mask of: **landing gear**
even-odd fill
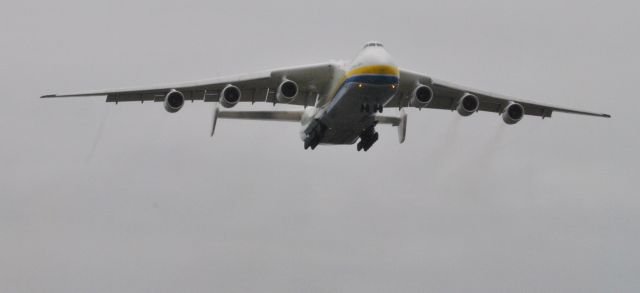
[[[369,150],[374,143],[379,139],[379,134],[375,131],[375,127],[377,123],[376,123],[364,130],[360,136],[360,140],[357,145],[357,150],[359,151],[364,150],[365,152]]]
[[[361,104],[361,108],[360,111],[362,112],[371,114],[372,113],[383,113],[384,106],[381,104]]]
[[[309,148],[314,150],[322,140],[325,134],[327,127],[321,122],[316,118],[310,125],[305,132],[304,146],[305,150]]]

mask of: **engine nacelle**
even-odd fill
[[[231,108],[238,104],[238,103],[241,99],[241,90],[236,86],[232,85],[228,85],[221,91],[220,95],[220,99],[219,101],[222,106],[226,108]]]
[[[512,102],[510,102],[505,108],[503,111],[501,117],[502,115],[503,120],[506,124],[511,125],[515,124],[522,120],[524,116],[524,107],[520,104]]]
[[[299,88],[296,82],[286,79],[284,79],[282,83],[277,88],[276,98],[279,103],[289,103],[293,101],[297,97],[299,93]]]
[[[465,117],[469,116],[478,111],[479,107],[479,100],[477,96],[472,94],[471,94],[466,93],[463,97],[461,97],[458,103],[457,110],[457,111],[461,116]]]
[[[179,91],[175,90],[172,90],[165,96],[164,101],[164,107],[167,112],[171,113],[175,113],[179,111],[183,106],[185,102],[185,98],[183,94]]]
[[[412,92],[410,101],[410,105],[414,107],[420,108],[428,106],[432,102],[434,97],[434,93],[432,89],[428,86],[420,84],[418,84]]]

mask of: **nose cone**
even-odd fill
[[[381,42],[373,41],[371,42],[367,42],[362,50],[353,62],[356,67],[363,66],[382,65],[396,67],[396,65],[393,61],[390,55],[386,50]]]

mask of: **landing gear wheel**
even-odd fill
[[[379,134],[376,132],[367,140],[367,144],[364,147],[364,151],[367,152],[379,138]]]
[[[360,136],[360,140],[358,144],[357,145],[357,150],[359,151],[364,150],[365,152],[369,150],[375,142],[379,139],[379,135],[375,130],[375,125],[377,124],[373,124],[373,125],[364,130]]]
[[[305,149],[311,148],[313,151],[317,147],[322,140],[325,134],[327,127],[317,119],[312,122],[312,123],[309,127],[305,132],[306,136],[304,140],[304,145]]]

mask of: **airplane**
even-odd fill
[[[400,69],[394,62],[381,42],[368,42],[353,61],[336,61],[274,70],[250,74],[168,85],[53,95],[45,95],[40,98],[106,96],[106,102],[163,102],[166,112],[177,113],[188,100],[195,101],[214,102],[213,120],[211,126],[211,136],[213,136],[218,119],[237,119],[283,121],[302,123],[300,134],[305,149],[314,149],[319,145],[354,145],[357,141],[357,151],[368,151],[380,137],[374,127],[384,123],[397,127],[400,143],[405,142],[407,118],[404,108],[456,110],[461,116],[467,117],[479,111],[498,113],[507,125],[517,124],[526,115],[548,118],[555,112],[610,118],[608,114],[595,113],[547,105],[485,92],[441,81],[413,71]],[[230,109],[241,103],[257,103],[296,105],[303,109],[296,111],[246,111],[220,110],[219,104],[223,109]],[[393,117],[381,115],[386,107],[400,109],[400,115]]]

